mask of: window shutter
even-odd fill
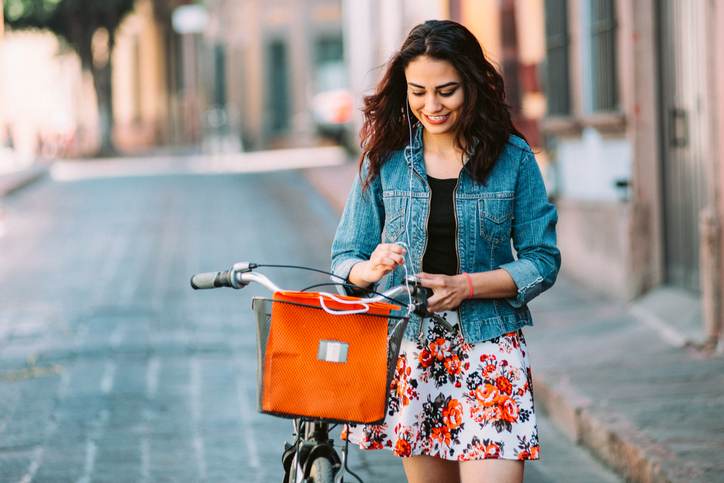
[[[593,111],[613,111],[618,109],[618,94],[616,72],[615,38],[616,28],[614,5],[614,0],[590,0],[591,49],[593,94]]]
[[[570,115],[569,53],[569,44],[567,0],[545,0],[546,62],[546,70],[545,89],[549,115]]]

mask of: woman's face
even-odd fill
[[[430,134],[451,134],[460,116],[464,100],[464,92],[462,82],[459,74],[449,61],[434,59],[427,56],[420,56],[410,61],[405,70],[409,105],[412,112]]]

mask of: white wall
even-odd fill
[[[93,130],[96,116],[93,91],[84,78],[76,55],[61,49],[58,41],[52,34],[26,31],[14,32],[6,31],[0,56],[0,87],[0,119],[11,125],[14,132],[15,150],[22,160],[28,161],[37,154],[38,136],[71,136],[80,124],[87,130]]]
[[[585,127],[580,138],[574,139],[560,138],[556,150],[556,160],[559,172],[559,183],[558,190],[562,198],[573,200],[604,201],[617,201],[621,199],[621,193],[615,187],[615,181],[620,178],[631,179],[632,152],[629,141],[624,138],[604,139],[597,130]]]

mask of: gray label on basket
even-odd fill
[[[318,360],[329,362],[343,363],[347,361],[348,344],[343,342],[327,340],[321,340],[319,343],[317,356]]]

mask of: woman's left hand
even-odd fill
[[[433,295],[428,300],[428,310],[431,312],[438,312],[456,309],[466,298],[469,292],[467,282],[462,275],[451,276],[438,274],[430,274],[422,272],[416,274],[422,286],[432,289]]]

